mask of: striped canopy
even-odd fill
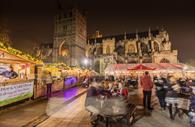
[[[127,74],[131,71],[142,71],[147,70],[155,72],[184,72],[182,71],[187,72],[195,72],[195,67],[192,67],[184,64],[178,63],[180,64],[163,63],[144,63],[142,64],[112,64],[108,65],[106,69],[105,70],[105,74],[111,75],[116,74]]]

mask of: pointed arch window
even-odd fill
[[[159,49],[159,44],[156,42],[154,42],[154,50],[157,52],[161,51]]]
[[[110,51],[110,47],[109,44],[106,48],[106,54],[110,54],[111,52]]]
[[[135,53],[135,46],[132,44],[131,43],[128,47],[128,53]]]
[[[162,63],[170,63],[170,61],[168,59],[164,58],[159,62]]]

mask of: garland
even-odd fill
[[[17,56],[26,60],[29,60],[34,62],[38,64],[42,64],[44,62],[40,60],[39,59],[28,54],[20,51],[11,47],[7,46],[1,42],[0,43],[0,49],[4,51],[9,53],[9,54]]]

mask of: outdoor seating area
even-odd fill
[[[90,94],[90,90],[88,90],[88,91],[85,103],[86,109],[87,111],[91,113],[91,122],[93,126],[95,126],[100,122],[106,123],[105,124],[106,127],[112,125],[112,121],[118,122],[117,121],[125,120],[127,125],[131,125],[133,122],[135,118],[135,113],[136,107],[135,105],[128,102],[128,99],[122,96],[109,96],[109,98],[105,95],[101,95],[96,98],[94,95],[94,97],[89,95]]]
[[[85,102],[85,107],[87,111],[91,113],[90,117],[91,119],[91,125],[95,126],[102,123],[107,127],[112,125],[115,122],[119,122],[126,123],[126,125],[130,125],[134,124],[137,120],[139,109],[136,109],[141,105],[132,100],[133,96],[130,93],[133,91],[140,91],[141,87],[139,83],[137,88],[132,87],[128,82],[128,76],[124,77],[116,77],[112,78],[112,76],[107,76],[103,80],[96,82],[92,83],[88,90],[87,95]],[[154,94],[152,98],[156,98],[154,99],[160,101],[155,103],[162,109],[155,109],[158,110],[163,110],[169,113],[167,115],[172,121],[177,117],[180,119],[188,117],[189,121],[191,121],[189,124],[193,123],[194,116],[189,116],[195,112],[192,106],[193,102],[192,97],[193,99],[195,95],[193,91],[194,84],[193,84],[191,79],[179,78],[175,81],[171,81],[171,75],[160,75],[158,78],[156,75],[152,75],[154,86],[152,90]],[[153,113],[149,109],[144,108],[143,112],[144,111],[143,115],[150,115]],[[142,95],[137,93],[138,97],[142,99]],[[143,68],[147,71],[146,69],[153,69],[151,68]],[[143,78],[141,76],[137,78]],[[142,79],[137,79],[140,80]]]

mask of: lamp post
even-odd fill
[[[88,58],[85,58],[83,61],[83,62],[84,65],[87,69],[90,62]]]

